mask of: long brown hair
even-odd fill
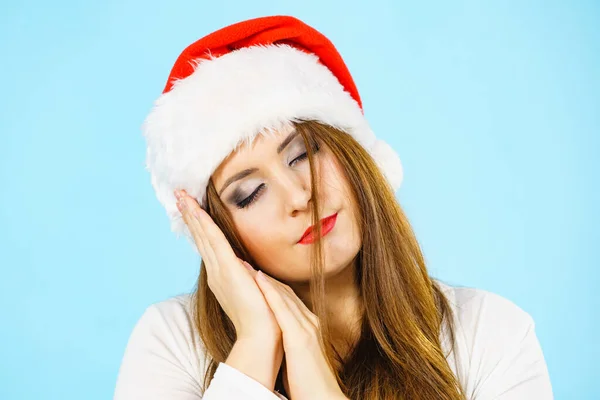
[[[463,390],[448,364],[440,342],[440,332],[445,321],[452,348],[454,347],[454,331],[452,311],[440,287],[428,274],[423,256],[413,231],[391,188],[369,153],[349,133],[315,121],[301,121],[293,123],[304,139],[307,150],[312,182],[317,182],[318,177],[313,158],[313,143],[326,146],[337,159],[349,182],[357,209],[363,243],[355,261],[355,280],[360,293],[362,312],[359,338],[345,357],[340,356],[333,344],[325,306],[325,282],[323,276],[323,250],[321,241],[315,242],[311,263],[312,276],[310,283],[312,310],[319,318],[322,349],[345,395],[351,399],[366,399],[457,400],[465,398]],[[210,384],[219,363],[225,361],[236,340],[234,326],[208,287],[206,271],[202,263],[197,289],[192,296],[194,323],[206,352],[203,391]],[[229,212],[221,201],[211,179],[207,189],[207,211],[224,233],[237,256],[259,268],[239,238]],[[312,184],[312,223],[320,230],[318,185]],[[286,395],[280,369],[275,388]]]

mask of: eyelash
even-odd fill
[[[262,191],[266,184],[262,183],[251,195],[236,204],[239,209],[242,209],[248,207]]]
[[[236,203],[236,206],[240,209],[246,208],[252,204],[257,197],[258,197],[265,187],[263,182],[253,193],[240,202]],[[292,166],[296,163],[305,160],[308,156],[306,151],[291,161],[289,165]],[[316,144],[313,151],[313,155],[314,154],[319,151],[320,147]]]

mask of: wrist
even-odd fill
[[[282,343],[282,334],[272,333],[261,333],[259,334],[241,334],[237,336],[236,343],[239,342],[253,344],[261,347],[276,346]]]
[[[263,337],[260,338],[256,337],[240,337],[235,343],[225,362],[225,363],[257,381],[270,390],[274,389],[277,376],[283,357],[283,346],[278,345],[276,341]]]
[[[281,363],[284,354],[282,338],[277,336],[271,336],[263,335],[261,336],[242,336],[237,339],[234,345],[237,347],[242,347],[254,349],[265,357],[272,357],[276,362]]]

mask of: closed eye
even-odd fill
[[[296,164],[298,162],[307,159],[307,152],[304,152],[289,163],[290,166],[292,166]],[[313,154],[319,151],[320,147],[316,144],[314,144],[313,149]]]
[[[261,195],[264,190],[266,186],[263,182],[247,197],[240,201],[236,201],[236,205],[239,209],[243,209],[249,206]],[[306,160],[308,157],[308,153],[304,152],[297,157],[289,163],[289,166],[292,167],[297,163]],[[317,153],[320,148],[318,144],[314,144],[313,149],[313,154]]]
[[[241,201],[237,202],[236,206],[241,209],[248,207],[262,191],[265,186],[264,182],[257,187],[253,193]]]
[[[307,158],[307,152],[305,152],[290,162],[289,165],[291,166],[295,165],[295,163],[303,160]]]

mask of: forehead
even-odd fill
[[[294,126],[290,123],[275,129],[265,129],[261,131],[253,137],[249,139],[245,138],[239,141],[232,151],[219,165],[213,174],[213,179],[216,183],[226,170],[228,170],[241,161],[250,159],[255,157],[259,157],[267,152],[275,152],[279,144],[289,135],[295,130]]]

